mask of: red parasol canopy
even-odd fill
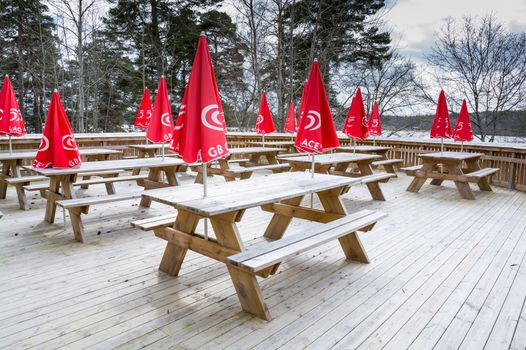
[[[322,152],[326,149],[334,148],[339,146],[339,142],[327,98],[318,62],[314,61],[311,69],[305,94],[304,105],[304,118],[301,119],[295,143],[296,148],[301,152],[306,152],[311,153],[318,152]]]
[[[64,109],[58,92],[55,90],[52,96],[43,134],[39,148],[33,164],[34,168],[44,168],[48,167],[63,168],[72,168],[80,165],[81,161],[77,145],[71,127]]]
[[[473,140],[473,133],[470,121],[466,100],[464,99],[457,121],[453,134],[453,139],[456,141],[469,141]]]
[[[342,131],[351,138],[360,139],[365,139],[369,136],[368,125],[365,109],[361,92],[361,89],[358,87],[355,98],[352,100],[351,105],[349,109],[348,115],[346,120]]]
[[[269,108],[265,91],[263,91],[258,114],[256,121],[255,127],[257,134],[268,134],[272,132],[276,131],[274,123],[272,117],[272,115]]]
[[[134,124],[135,128],[144,129],[148,128],[152,114],[152,109],[150,96],[148,88],[145,88],[141,102],[136,119]]]
[[[171,141],[173,136],[173,120],[169,98],[164,76],[160,79],[152,113],[152,117],[148,126],[146,134],[146,138],[152,142],[157,143],[163,143]]]
[[[451,124],[447,104],[445,93],[441,90],[438,101],[436,112],[432,126],[430,134],[430,138],[451,138],[452,135]]]
[[[308,80],[305,80],[304,84],[303,85],[302,95],[300,101],[299,109],[299,113],[297,126],[298,128],[301,123],[301,121],[304,115],[305,96],[306,88],[307,90]]]
[[[371,113],[368,124],[368,128],[369,132],[370,135],[381,136],[382,134],[382,128],[379,110],[378,105],[376,101],[374,101]]]
[[[226,141],[226,126],[220,97],[209,51],[206,36],[201,35],[183,100],[185,108],[181,107],[182,114],[178,119],[179,126],[178,135],[172,142],[171,149],[182,156],[183,160],[188,163],[193,163],[200,159],[205,163],[228,156],[229,154]],[[182,116],[181,123],[179,121]]]
[[[8,75],[5,75],[4,82],[0,94],[0,135],[17,136],[21,136],[27,134],[26,130],[12,85]]]
[[[291,100],[288,111],[286,119],[284,126],[284,132],[295,132],[296,130],[296,119],[293,100]]]

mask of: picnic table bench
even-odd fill
[[[80,167],[63,169],[55,168],[49,168],[41,169],[31,168],[36,172],[44,176],[49,177],[50,183],[49,187],[46,191],[46,203],[45,221],[53,223],[55,219],[56,208],[59,201],[61,207],[69,211],[74,234],[76,239],[81,242],[85,242],[84,230],[80,216],[82,214],[87,214],[91,205],[123,200],[130,198],[137,194],[126,194],[124,195],[112,194],[106,196],[92,197],[77,199],[73,188],[76,179],[79,173],[98,171],[127,170],[132,170],[140,167],[149,169],[149,173],[142,182],[145,189],[155,189],[178,185],[176,174],[179,167],[186,164],[180,159],[169,158],[165,159],[157,158],[148,158],[139,160],[133,159],[128,159],[81,163]],[[151,201],[146,198],[142,198],[140,205],[149,208]],[[165,172],[167,182],[161,182],[161,172]]]
[[[385,201],[385,197],[378,183],[395,176],[390,173],[380,173],[374,174],[371,166],[372,162],[380,158],[378,155],[354,153],[333,153],[331,154],[322,154],[314,156],[314,164],[316,173],[328,174],[353,177],[362,177],[363,179],[361,183],[365,183],[373,199],[378,200]],[[292,167],[291,171],[300,171],[311,170],[313,160],[311,155],[303,155],[305,156],[285,157],[280,157],[280,159],[288,162]],[[356,164],[355,171],[347,171],[352,164]]]
[[[31,161],[36,157],[37,151],[21,151],[10,153],[0,153],[0,162],[2,162],[2,172],[0,175],[0,199],[6,199],[7,185],[14,185],[16,189],[20,209],[28,210],[28,203],[24,187],[28,186],[33,182],[42,181],[48,179],[44,176],[34,175],[23,175],[22,172],[25,161]],[[97,148],[90,149],[82,148],[78,150],[81,157],[88,161],[106,160],[113,155],[122,155],[121,151],[111,149]]]
[[[177,208],[177,214],[135,221],[132,225],[145,230],[153,230],[156,236],[167,241],[159,269],[173,276],[178,276],[187,251],[190,250],[224,263],[236,290],[242,309],[265,320],[270,320],[270,314],[265,303],[256,276],[267,277],[276,273],[280,263],[291,257],[331,240],[338,240],[347,259],[368,263],[368,258],[357,232],[371,230],[379,219],[386,215],[366,210],[349,215],[340,197],[348,187],[359,182],[359,178],[344,177],[320,174],[313,180],[309,174],[282,173],[209,187],[206,199],[202,195],[202,189],[180,187],[167,189],[163,192],[143,193],[143,197]],[[247,208],[259,207],[273,214],[262,239],[247,249],[236,225],[243,217]],[[319,197],[323,209],[314,209],[300,205],[303,198],[312,192]],[[196,232],[198,221],[205,218],[210,221],[215,237],[205,238],[203,234]],[[284,236],[285,232],[293,218],[310,221],[295,234]]]
[[[236,178],[242,179],[246,179],[250,178],[254,171],[267,170],[277,173],[288,171],[291,167],[287,164],[279,163],[277,159],[278,153],[285,151],[283,148],[259,147],[248,147],[244,148],[233,148],[229,149],[230,155],[227,157],[208,164],[207,173],[210,175],[219,175],[224,177],[226,181],[235,181]],[[198,172],[195,182],[202,183],[203,177],[202,170],[202,166],[194,166],[193,169]],[[230,166],[237,163],[241,166],[236,169]],[[239,156],[245,157],[240,159],[231,158]],[[266,164],[261,162],[262,159],[266,160]]]
[[[489,181],[492,175],[499,171],[499,168],[480,168],[479,161],[483,154],[478,153],[458,152],[436,152],[432,153],[419,154],[418,156],[422,161],[422,165],[418,165],[400,169],[405,171],[408,176],[413,176],[414,178],[408,187],[406,191],[417,193],[428,179],[432,179],[431,184],[436,186],[440,186],[444,180],[453,181],[461,197],[465,199],[475,200],[475,197],[468,183],[476,183],[481,191],[492,191]],[[465,164],[465,169],[462,164]]]
[[[381,157],[377,160],[372,162],[372,167],[381,166],[386,172],[396,175],[393,177],[397,177],[396,173],[395,166],[401,166],[403,162],[403,159],[392,159],[388,158],[388,152],[393,149],[390,147],[381,146],[363,145],[357,146],[344,146],[336,148],[335,152],[345,152],[373,154],[379,155]]]

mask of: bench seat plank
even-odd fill
[[[57,205],[67,209],[92,205],[101,204],[132,199],[141,197],[142,191],[137,192],[122,194],[117,194],[89,197],[61,200],[56,202]]]
[[[468,173],[465,174],[466,177],[474,179],[479,179],[483,177],[489,176],[494,174],[500,170],[499,168],[484,168],[474,172]]]
[[[367,227],[375,223],[380,219],[387,215],[368,210],[364,210],[359,212],[320,226],[318,231],[314,230],[306,234],[302,232],[282,239],[271,242],[235,255],[228,258],[228,262],[232,264],[246,269],[252,272],[256,272],[279,263],[288,258],[299,254],[327,242]]]
[[[39,175],[36,175],[32,176],[13,177],[9,177],[5,178],[5,182],[12,185],[23,183],[40,181],[47,180],[48,178],[44,176]]]
[[[402,164],[403,162],[403,160],[401,159],[388,159],[386,160],[381,160],[372,162],[373,165],[389,165]]]
[[[262,170],[269,170],[290,169],[289,165],[285,163],[281,163],[283,164],[277,164],[261,165],[249,167],[243,167],[225,170],[226,173],[239,174],[250,172],[252,172]]]
[[[131,225],[136,228],[138,228],[144,231],[148,231],[167,226],[172,226],[176,219],[176,215],[172,214],[167,215],[152,217],[132,222]]]

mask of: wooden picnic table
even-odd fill
[[[259,141],[250,141],[246,142],[247,145],[259,147],[271,147],[286,148],[289,152],[294,151],[295,151],[295,143],[292,139],[291,141],[265,141],[267,142]]]
[[[418,156],[422,161],[422,165],[406,168],[406,173],[414,178],[408,187],[407,191],[417,193],[428,179],[432,179],[431,184],[433,185],[440,186],[444,180],[454,181],[456,187],[462,198],[467,199],[476,199],[469,185],[470,181],[476,183],[481,191],[492,191],[489,181],[489,177],[498,171],[498,168],[488,168],[482,169],[478,163],[483,154],[478,153],[460,152],[435,152],[420,154]]]
[[[336,152],[358,153],[375,154],[380,156],[377,162],[382,165],[385,171],[397,175],[394,167],[395,164],[401,164],[403,160],[392,160],[388,158],[388,153],[394,148],[390,147],[381,146],[363,145],[359,145],[355,147],[351,146],[342,146],[335,149]],[[373,166],[375,165],[373,162]]]
[[[153,157],[155,157],[157,154],[162,148],[162,144],[158,143],[154,143],[150,144],[141,144],[129,145],[128,148],[131,148],[137,151],[138,155],[138,158]],[[167,153],[170,146],[170,144],[165,144],[165,150]],[[174,153],[170,153],[171,156]]]
[[[351,153],[333,153],[331,154],[318,154],[314,156],[315,172],[318,173],[354,177],[360,177],[373,175],[372,162],[380,158],[380,156],[371,154]],[[306,156],[284,157],[280,157],[280,159],[289,162],[292,168],[291,171],[303,171],[312,169],[312,155],[304,155]],[[378,182],[390,177],[394,174],[382,174],[382,177],[370,178],[375,181],[365,182],[373,199],[378,200],[385,201],[385,198]],[[347,170],[352,164],[357,166],[352,172]]]
[[[2,172],[0,175],[0,199],[5,199],[6,197],[7,185],[6,178],[18,178],[22,177],[22,169],[24,161],[32,160],[36,157],[37,151],[18,151],[10,154],[5,152],[0,153],[0,162],[2,162]],[[88,161],[103,160],[107,160],[112,155],[119,155],[123,153],[117,150],[98,148],[90,149],[86,148],[79,149],[79,154]],[[24,191],[17,187],[17,194],[20,203],[26,203],[26,196]]]
[[[249,178],[254,170],[264,170],[265,167],[275,173],[281,172],[288,169],[287,165],[279,164],[277,157],[278,153],[286,151],[282,148],[268,147],[247,147],[245,148],[230,148],[228,157],[217,160],[218,167],[213,163],[208,163],[208,174],[215,175],[220,175],[224,177],[226,181],[235,181],[236,177],[243,179]],[[194,167],[198,172],[195,182],[202,183],[202,166]],[[238,171],[232,168],[231,164],[236,162],[243,168]],[[241,159],[233,159],[231,158],[244,157]],[[266,159],[266,164],[261,161]]]
[[[54,223],[56,208],[56,201],[68,199],[76,198],[73,186],[79,173],[119,170],[132,170],[138,168],[148,168],[149,172],[148,177],[142,181],[142,186],[146,189],[160,188],[170,186],[174,186],[178,184],[176,176],[177,168],[185,164],[181,159],[167,158],[163,159],[159,158],[149,158],[147,159],[130,159],[112,160],[93,162],[85,162],[76,168],[51,168],[39,169],[31,167],[30,169],[39,174],[50,178],[50,184],[46,194],[47,205],[46,205],[45,220],[50,223]],[[150,203],[146,198],[141,201],[141,206],[149,207]],[[161,173],[166,174],[167,183],[161,181]]]
[[[159,268],[173,277],[178,275],[188,249],[226,264],[243,309],[265,320],[270,320],[270,315],[264,302],[256,276],[267,277],[276,273],[280,262],[287,257],[291,257],[331,239],[338,239],[347,258],[365,263],[369,261],[355,231],[369,231],[379,217],[369,211],[362,212],[356,217],[349,215],[340,197],[347,187],[360,181],[355,178],[319,174],[314,180],[309,174],[280,173],[251,179],[240,182],[225,183],[220,186],[209,186],[208,197],[203,198],[201,185],[194,184],[185,191],[184,186],[142,194],[144,198],[169,205],[177,209],[177,215],[167,221],[165,217],[147,219],[131,224],[145,230],[154,230],[156,236],[168,241]],[[259,207],[273,214],[262,239],[247,250],[236,224],[244,218],[245,209]],[[285,232],[293,218],[321,223],[315,229],[311,226],[284,238]],[[207,241],[203,234],[196,232],[198,221],[206,217],[211,224],[215,237],[209,237]],[[319,197],[323,209],[314,209],[300,205],[304,196],[313,193]],[[362,220],[358,226],[356,220]]]

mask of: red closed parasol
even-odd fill
[[[135,122],[134,126],[139,129],[147,129],[151,119],[152,113],[152,109],[149,91],[147,88],[145,88],[141,102]]]
[[[62,104],[59,93],[56,89],[52,96],[50,105],[40,145],[32,167],[39,168],[53,167],[56,168],[72,168],[80,165],[81,161],[78,149],[72,129]]]

